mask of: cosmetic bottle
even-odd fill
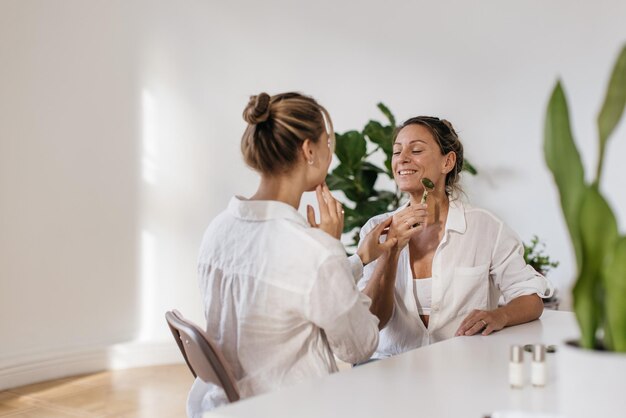
[[[546,349],[545,345],[541,344],[535,344],[533,348],[532,360],[531,367],[531,382],[533,386],[538,387],[542,387],[546,385],[547,379]]]
[[[509,375],[509,383],[512,388],[522,388],[524,384],[524,354],[523,347],[519,345],[512,345],[510,348]]]

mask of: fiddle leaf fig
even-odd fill
[[[353,173],[358,170],[360,164],[366,153],[366,142],[363,134],[357,131],[349,131],[343,134],[336,134],[336,142],[335,153],[342,164],[346,167],[348,171]]]

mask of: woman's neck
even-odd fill
[[[299,207],[301,198],[304,191],[300,184],[301,182],[290,173],[289,175],[262,176],[259,186],[255,194],[249,200],[270,200],[279,201],[290,205],[297,210]]]

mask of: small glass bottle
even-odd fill
[[[512,345],[510,348],[509,377],[509,383],[512,388],[522,388],[524,384],[524,354],[523,347],[519,345]]]
[[[535,344],[533,348],[533,356],[531,366],[531,382],[533,386],[538,387],[542,387],[546,385],[547,379],[546,349],[545,345],[541,344]]]

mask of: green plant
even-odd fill
[[[574,141],[570,126],[568,106],[562,83],[558,81],[553,91],[547,108],[544,137],[544,153],[546,162],[554,177],[560,196],[561,205],[577,260],[577,277],[573,292],[574,308],[581,331],[581,346],[588,348],[603,347],[612,351],[626,352],[626,236],[619,236],[616,217],[602,193],[600,187],[606,144],[622,116],[626,102],[626,46],[624,46],[614,67],[603,105],[597,119],[599,142],[599,154],[595,177],[592,183],[587,183],[579,152]]]
[[[396,187],[392,190],[380,189],[375,187],[379,174],[385,176],[389,179],[393,180],[391,164],[393,139],[396,127],[395,117],[383,103],[378,103],[377,107],[386,118],[388,123],[384,124],[374,120],[370,120],[361,131],[353,130],[342,133],[336,133],[336,146],[335,153],[340,163],[327,177],[326,181],[330,189],[341,191],[350,202],[344,202],[345,217],[343,233],[349,233],[355,230],[352,245],[358,244],[360,228],[373,216],[390,211],[399,205],[403,195]],[[371,162],[373,154],[383,152],[384,161],[383,168]],[[462,169],[476,175],[476,169],[466,160]]]
[[[524,247],[524,258],[527,264],[533,267],[538,272],[545,275],[553,268],[558,268],[559,262],[550,259],[549,255],[545,254],[545,245],[535,234],[529,244],[523,243]]]

